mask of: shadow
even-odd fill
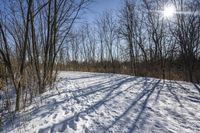
[[[200,119],[196,118],[193,112],[189,111],[184,105],[181,101],[180,99],[182,99],[184,101],[189,100],[191,102],[200,103],[200,97],[191,96],[189,95],[194,93],[190,92],[190,90],[184,87],[179,83],[176,81],[174,82],[170,81],[167,85],[166,83],[167,88],[172,96],[173,96],[175,100],[179,103],[180,107],[190,114],[190,116],[199,121],[200,121]],[[185,96],[181,96],[181,94],[179,93],[181,93],[180,89],[184,90],[186,94],[188,94],[187,96],[183,95]],[[184,119],[179,115],[176,116],[180,118]],[[176,84],[180,87],[174,87],[174,86]],[[175,112],[171,114],[177,114],[180,112],[176,113],[178,112]],[[169,111],[167,112],[171,112],[173,111]],[[179,97],[177,96],[180,95]]]
[[[180,104],[180,107],[185,109],[192,115],[190,111],[185,108],[181,102],[182,96],[180,100],[179,93],[176,92],[177,89],[186,91],[190,91],[177,83],[177,85],[180,87],[174,86],[175,83],[157,79],[153,79],[137,77],[123,76],[114,76],[111,74],[106,74],[106,76],[103,74],[93,74],[88,76],[81,76],[69,79],[70,78],[63,78],[58,82],[66,81],[70,81],[74,80],[91,78],[92,82],[91,82],[84,87],[82,84],[74,82],[73,85],[76,84],[73,88],[65,88],[61,91],[60,96],[61,98],[55,99],[59,97],[57,93],[46,96],[45,99],[49,100],[43,105],[38,108],[35,108],[30,111],[23,114],[26,117],[31,116],[31,119],[26,120],[28,121],[39,118],[39,119],[43,119],[48,118],[56,119],[56,114],[57,108],[62,108],[62,111],[69,111],[73,114],[67,115],[63,114],[64,120],[60,121],[56,123],[52,122],[52,124],[47,127],[39,129],[39,133],[48,132],[70,132],[65,130],[69,128],[69,127],[76,131],[77,127],[76,123],[81,119],[85,120],[85,117],[89,116],[89,118],[94,117],[98,116],[97,121],[99,123],[92,123],[97,125],[96,129],[91,129],[91,132],[111,132],[116,127],[120,128],[119,131],[123,131],[123,125],[127,130],[127,126],[129,130],[124,132],[136,132],[137,129],[143,127],[145,122],[148,122],[149,114],[150,107],[151,103],[157,103],[162,97],[161,96],[162,91],[167,94],[169,94],[172,99]],[[173,114],[172,110],[166,110],[170,115],[176,115],[176,112]],[[85,132],[90,132],[90,127],[85,128]],[[20,123],[13,128],[17,127],[22,126],[22,123]],[[103,79],[95,81],[95,78],[99,78],[99,77]],[[113,115],[116,110],[119,109],[120,111]],[[108,119],[105,115],[112,115]],[[20,116],[16,116],[16,119],[20,120]],[[182,116],[177,113],[177,118]],[[166,125],[158,125],[163,127],[164,129]],[[104,111],[109,111],[102,113],[102,107]],[[77,106],[81,108],[80,109],[76,109]],[[114,108],[121,105],[122,109],[121,107]],[[105,122],[101,121],[105,118]],[[161,111],[160,110],[156,111],[152,113]],[[166,127],[166,132],[169,131]],[[88,102],[87,100],[93,100]],[[106,109],[108,110],[104,110],[104,106]],[[14,129],[10,129],[11,132]],[[119,102],[124,101],[121,103]]]
[[[190,88],[186,88],[176,81],[171,83],[172,84],[173,83],[177,84],[180,88],[181,90],[182,88],[185,92],[186,93],[188,94],[188,97],[185,97],[185,100],[190,100],[191,102],[200,103],[200,95],[199,95],[193,91],[189,90],[193,88],[188,89]],[[193,82],[193,84],[195,88],[195,90],[196,88],[198,92],[200,88],[199,88],[198,84],[194,84]]]
[[[148,92],[146,97],[143,103],[142,102],[142,106],[140,110],[140,111],[136,117],[135,121],[132,125],[129,131],[129,133],[131,133],[135,131],[137,123],[140,119],[142,115],[146,109],[148,102],[150,97],[154,91],[156,87],[158,87],[159,84],[161,80],[158,80],[154,85]],[[143,121],[142,124],[144,122],[144,118],[142,121]]]
[[[120,91],[119,88],[123,85],[129,82],[132,82],[138,78],[136,77],[130,77],[126,78],[122,77],[124,78],[119,78],[114,81],[115,84],[112,84],[106,87],[102,87],[103,85],[99,89],[90,91],[89,92],[78,95],[75,96],[69,99],[69,100],[73,99],[77,99],[79,97],[85,97],[91,94],[93,94],[100,91],[105,90],[106,90],[105,96],[92,105],[91,105],[87,108],[75,114],[67,119],[66,119],[63,121],[53,125],[52,128],[50,127],[45,128],[40,130],[40,132],[44,132],[50,129],[52,130],[49,132],[55,132],[55,130],[59,132],[64,132],[65,129],[67,125],[71,125],[73,129],[74,128],[72,122],[73,124],[73,121],[78,119],[82,114],[86,114],[89,115],[91,113],[95,112],[95,110],[96,110],[103,105],[107,104],[105,103],[113,99],[123,93],[123,91]],[[90,87],[92,88],[96,88],[100,86],[98,85],[94,86]],[[130,89],[131,89],[131,87],[130,87],[125,90]],[[59,102],[56,104],[60,104]]]
[[[170,81],[170,84],[176,84],[180,87],[177,87],[183,90],[187,93],[190,93],[191,92],[190,89],[185,87],[178,82],[176,81]]]
[[[200,95],[200,86],[197,84],[193,83],[194,87],[196,88]]]
[[[60,93],[60,96],[61,95],[69,92],[73,94],[73,96],[68,98],[65,98],[60,101],[56,101],[56,99],[53,99],[48,103],[39,107],[40,108],[35,108],[29,112],[23,114],[24,119],[25,118],[31,116],[31,119],[26,120],[29,121],[40,117],[42,119],[47,116],[49,116],[53,114],[55,110],[58,105],[62,105],[67,102],[71,100],[76,100],[77,102],[77,99],[83,97],[87,97],[91,95],[95,95],[97,93],[102,93],[102,95],[106,95],[101,99],[99,100],[95,103],[84,110],[77,113],[73,116],[67,119],[60,123],[54,125],[54,126],[52,127],[56,127],[62,123],[66,123],[70,124],[68,122],[73,119],[76,119],[80,114],[85,113],[89,114],[93,112],[101,106],[110,100],[114,99],[113,98],[118,96],[124,92],[119,89],[122,85],[123,85],[130,82],[137,82],[138,77],[127,77],[119,76],[121,77],[112,78],[109,80],[104,82],[104,81],[94,85],[88,86],[79,90],[77,90],[65,92]],[[15,118],[15,120],[20,121],[22,122],[15,122],[18,124],[13,127],[15,128],[23,125],[21,118],[20,120],[20,116],[16,115]],[[50,95],[44,98],[50,98],[55,96],[59,94],[55,93],[57,94]],[[81,102],[83,101],[78,101]],[[52,129],[53,130],[54,128],[52,128]]]
[[[157,89],[159,89],[157,94],[156,97],[155,102],[158,102],[160,95],[161,92],[164,87],[165,83],[165,80],[161,80],[163,81],[162,86]]]
[[[144,88],[142,91],[142,92],[139,93],[128,108],[124,111],[126,112],[122,112],[124,113],[122,114],[116,118],[115,117],[115,121],[112,122],[112,124],[106,127],[105,130],[106,131],[110,129],[112,127],[122,118],[126,115],[127,115],[127,113],[131,110],[134,105],[136,105],[136,103],[146,95],[146,94],[150,91],[146,89],[148,88]],[[145,84],[144,87],[146,84],[145,82]]]
[[[173,90],[178,88],[174,87],[173,87],[171,82],[171,80],[169,84],[166,84],[167,88],[170,93],[180,105],[182,108],[183,106],[183,105],[176,94]]]
[[[98,82],[100,81],[93,83],[95,85],[91,85],[84,88],[79,87],[81,86],[76,86],[77,89],[74,90],[66,89],[65,90],[60,92],[61,93],[52,94],[45,97],[46,98],[52,97],[58,95],[60,95],[64,93],[72,93],[76,95],[78,94],[76,93],[85,93],[89,92],[89,94],[92,90],[94,93],[95,90],[99,91],[98,90],[100,91],[101,90],[97,88],[103,88],[101,87],[107,84],[111,83],[111,81],[104,81],[106,82],[102,81]],[[116,79],[116,81],[122,79],[120,78],[118,79]]]
[[[102,82],[98,82],[98,84],[93,85],[85,87],[87,88],[82,88],[77,90],[69,91],[71,90],[62,92],[60,94],[71,93],[74,95],[70,97],[65,99],[65,100],[58,102],[55,103],[57,104],[61,104],[67,101],[69,101],[73,99],[77,100],[78,98],[82,97],[86,97],[90,95],[93,95],[99,92],[104,92],[104,91],[106,92],[110,90],[114,90],[121,86],[121,85],[126,83],[131,82],[137,79],[137,77],[119,77],[112,79],[108,81]],[[51,95],[51,97],[57,95],[59,94],[55,94],[56,95]],[[54,102],[53,104],[55,104]]]
[[[58,81],[64,81],[62,80],[66,81],[71,80],[69,81],[77,80],[82,79],[80,80],[91,78],[106,77],[104,76],[109,77],[111,77],[115,74],[110,73],[104,74],[106,73],[96,73],[94,74],[90,73],[85,76],[84,75],[79,77],[71,78],[59,78]]]
[[[109,74],[109,73],[107,74],[99,73],[97,74],[91,74],[88,76],[83,76],[75,78],[62,78],[58,79],[57,83],[58,82],[66,81],[65,82],[66,84],[71,83],[70,81],[76,80],[90,78],[88,79],[92,78],[97,78],[102,77],[102,79],[110,78],[114,78],[112,79],[111,79],[108,81],[102,82],[104,81],[97,81],[92,83],[93,85],[83,88],[78,85],[75,83],[73,83],[74,87],[75,85],[77,89],[75,90],[65,89],[64,91],[60,92],[59,92],[55,94],[48,95],[44,97],[45,99],[51,97],[58,95],[60,95],[64,93],[82,93],[86,91],[90,91],[93,88],[99,88],[97,87],[101,88],[103,85],[111,83],[111,80],[117,81],[123,78],[122,77],[122,76],[118,78],[113,77],[113,74]],[[97,79],[93,79],[95,80]]]

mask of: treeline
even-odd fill
[[[121,8],[117,11],[106,11],[102,14],[92,23],[85,23],[72,31],[70,35],[70,39],[60,52],[59,54],[58,63],[61,70],[69,70],[92,71],[105,72],[122,73],[140,76],[151,76],[166,79],[183,80],[200,83],[200,72],[199,68],[200,64],[200,1],[193,0],[187,1],[189,0],[144,0],[140,1],[128,0],[123,0]],[[165,12],[163,12],[165,7],[175,6],[176,11],[172,17],[168,17],[164,16]]]

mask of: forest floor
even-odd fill
[[[54,89],[44,93],[41,97],[35,98],[35,102],[17,115],[14,124],[6,124],[1,132],[9,132],[13,133],[24,132],[28,133],[37,132],[42,133],[57,132],[74,133],[72,132],[83,133],[103,132],[124,133],[134,132],[143,133],[151,132],[158,133],[171,133],[175,132],[184,133],[200,133],[200,86],[196,84],[180,81],[161,80],[153,78],[139,77],[115,74],[96,73],[78,72],[60,72]]]

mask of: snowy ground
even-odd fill
[[[43,133],[56,132],[62,132],[71,133],[75,132],[80,133],[85,132],[89,133],[98,132],[98,133],[105,132],[111,132],[115,133],[132,132],[147,133],[151,132],[158,133],[171,133],[175,132],[182,133],[200,133],[200,86],[191,83],[175,81],[167,81],[151,78],[146,78],[123,75],[93,73],[73,72],[63,72],[59,74],[58,84],[56,82],[57,89],[59,90],[60,94],[56,91],[56,89],[45,93],[42,97],[43,99],[42,103],[34,104],[27,108],[27,111],[23,112],[23,114],[18,114],[22,117],[16,119],[14,126],[7,125],[2,132],[26,132],[30,133],[35,132]],[[23,125],[22,121],[28,121]]]

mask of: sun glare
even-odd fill
[[[164,9],[163,14],[164,18],[172,18],[174,16],[176,11],[174,6],[172,5],[168,5],[170,6],[165,6]]]

